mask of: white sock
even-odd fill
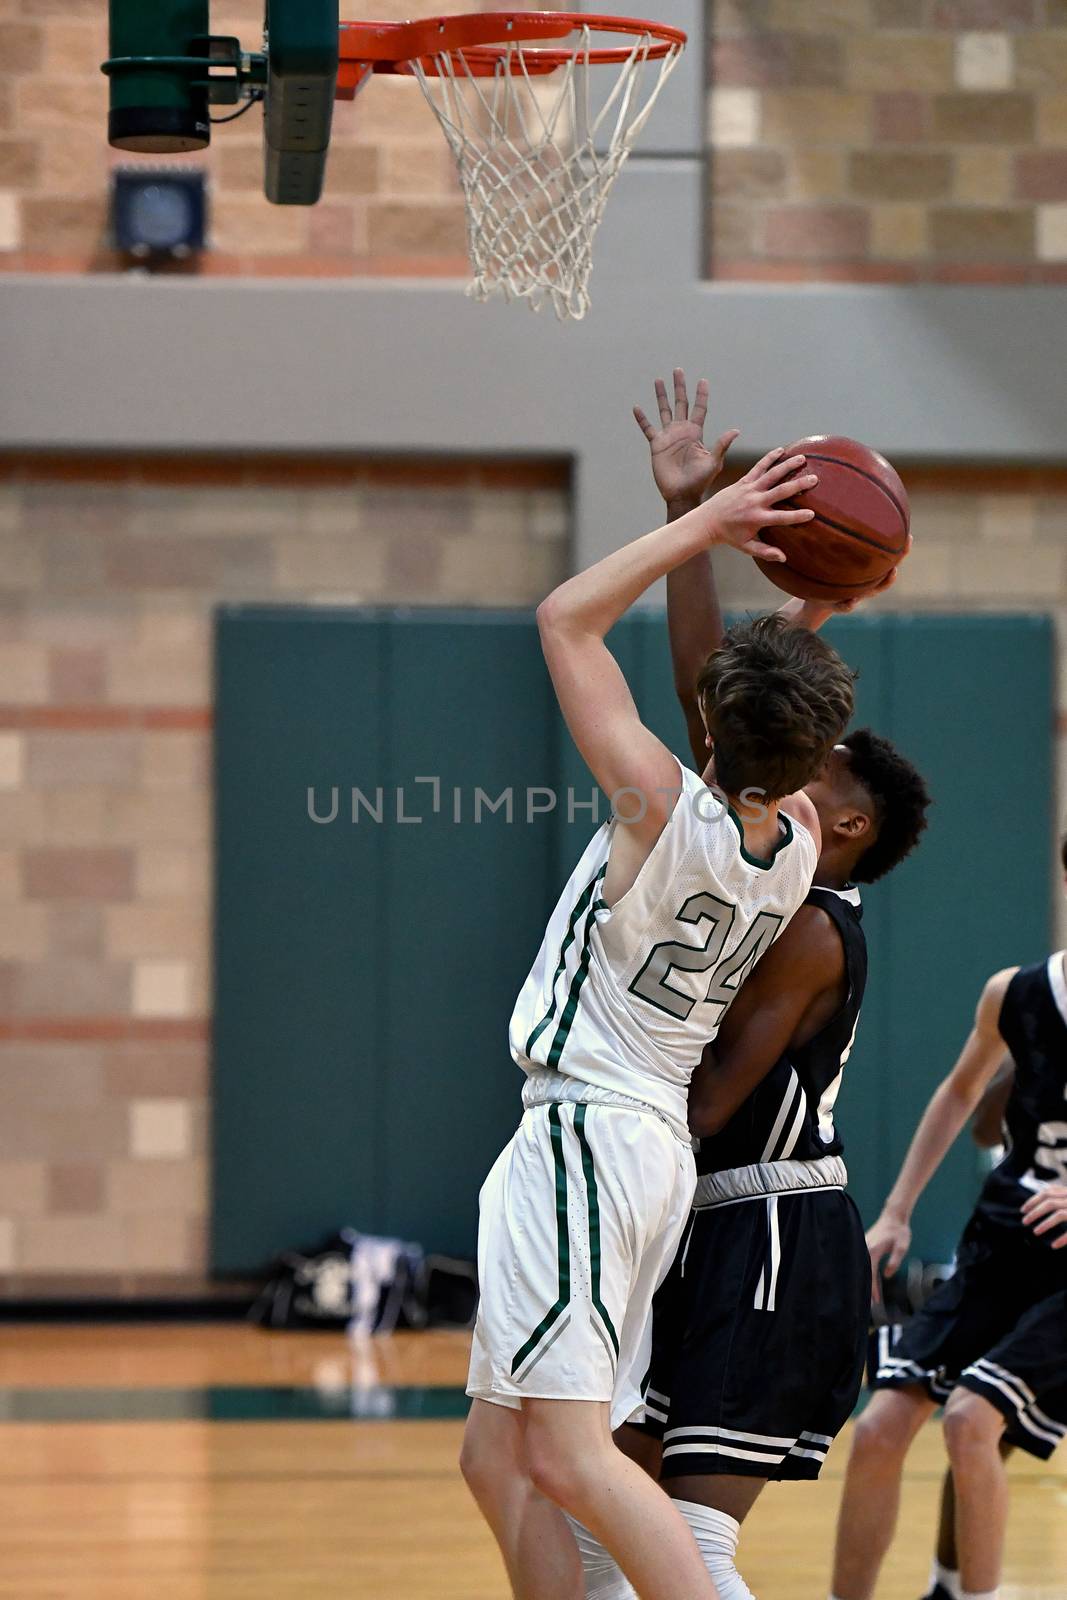
[[[565,1514],[577,1542],[583,1566],[586,1600],[637,1600],[634,1590],[611,1555],[582,1524],[569,1515]]]
[[[932,1565],[930,1579],[930,1590],[933,1591],[938,1584],[955,1600],[960,1600],[960,1580],[958,1570],[946,1567],[935,1559]]]
[[[999,1600],[999,1588],[993,1590],[980,1592],[960,1590],[959,1600]]]
[[[741,1524],[723,1512],[692,1502],[675,1500],[674,1504],[691,1529],[707,1569],[714,1581],[721,1600],[756,1600],[736,1568],[735,1560]]]

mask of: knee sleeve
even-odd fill
[[[636,1600],[634,1590],[611,1555],[580,1522],[567,1514],[567,1519],[577,1542],[581,1558],[586,1588],[586,1600]]]
[[[675,1500],[675,1505],[691,1529],[707,1569],[714,1581],[721,1600],[756,1600],[736,1568],[735,1560],[740,1530],[739,1522],[722,1512],[693,1502]]]

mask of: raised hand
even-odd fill
[[[904,1218],[884,1211],[866,1233],[866,1242],[871,1261],[874,1299],[877,1304],[881,1298],[879,1268],[884,1261],[883,1273],[887,1277],[892,1277],[897,1271],[908,1251],[911,1241],[911,1227]]]
[[[786,561],[786,554],[776,546],[764,543],[758,537],[761,530],[778,526],[799,524],[811,520],[815,514],[813,510],[781,505],[793,497],[810,489],[818,483],[817,475],[801,473],[806,459],[803,455],[785,456],[781,448],[768,452],[740,481],[721,490],[705,503],[701,513],[707,517],[709,544],[728,544],[755,558],[773,562]]]
[[[738,430],[732,429],[722,434],[710,449],[704,444],[703,430],[707,412],[709,391],[707,379],[698,380],[693,406],[690,410],[684,371],[677,367],[673,373],[674,397],[673,413],[663,379],[654,380],[660,426],[657,430],[640,406],[632,408],[635,419],[649,442],[653,475],[657,488],[668,505],[682,502],[697,505],[722,470],[727,452],[738,435]]]

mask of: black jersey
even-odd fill
[[[1036,965],[1020,969],[1009,984],[1000,1012],[999,1030],[1015,1064],[1015,1081],[1003,1116],[1006,1153],[984,1185],[975,1211],[1003,1226],[1023,1228],[1019,1207],[1037,1190],[1050,1181],[1067,1182],[1067,994],[1062,955],[1058,953]]]
[[[804,904],[816,905],[831,917],[840,936],[845,953],[847,992],[841,1008],[807,1044],[787,1051],[719,1133],[701,1140],[697,1160],[698,1173],[718,1172],[752,1164],[786,1160],[812,1160],[844,1150],[833,1121],[833,1111],[856,1030],[867,976],[867,956],[859,892],[851,887],[838,891],[812,886]]]

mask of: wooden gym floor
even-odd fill
[[[268,1334],[243,1325],[10,1325],[0,1326],[0,1597],[4,1600],[446,1600],[507,1600],[500,1564],[456,1471],[468,1338],[453,1334],[402,1335],[358,1351],[330,1335]],[[818,1485],[788,1485],[767,1491],[742,1535],[742,1570],[761,1600],[826,1600],[833,1526],[847,1446],[840,1440]],[[1067,1459],[1062,1455],[1046,1466],[1020,1458],[1012,1465],[1013,1507],[1003,1600],[1067,1600]],[[925,1587],[943,1456],[938,1429],[928,1428],[909,1461],[900,1534],[878,1591],[881,1600],[916,1600]]]

